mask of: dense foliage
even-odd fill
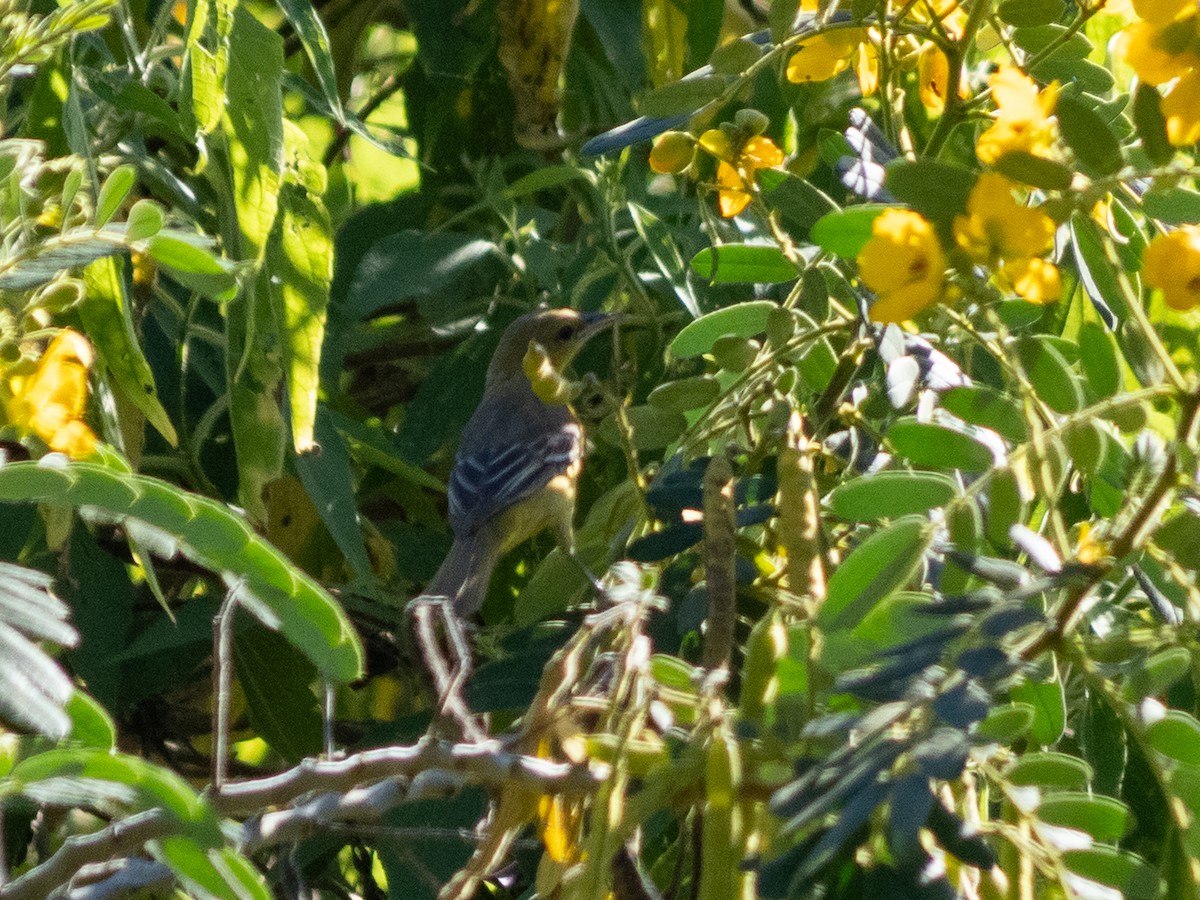
[[[1193,898],[1200,895],[1200,503],[1196,454],[1200,439],[1200,168],[1200,9],[1193,0],[858,0],[825,4],[704,0],[180,0],[0,0],[0,898],[152,896],[701,898]],[[623,314],[574,364],[573,406],[589,427],[574,560],[540,536],[502,561],[478,621],[466,623],[420,592],[449,547],[444,484],[502,327],[540,303]]]

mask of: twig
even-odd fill
[[[0,889],[0,897],[4,900],[44,900],[54,890],[66,884],[86,865],[140,851],[146,842],[175,833],[179,828],[178,820],[168,812],[157,808],[125,818],[95,833],[68,838],[60,850],[44,862]]]
[[[735,577],[736,537],[732,466],[724,453],[713,456],[706,469],[703,485],[704,526],[703,555],[708,596],[708,611],[702,663],[710,670],[728,666],[732,654],[736,616],[736,581]]]
[[[227,775],[229,722],[232,684],[232,625],[238,602],[239,586],[235,585],[228,593],[213,621],[214,645],[214,686],[215,698],[213,712],[212,784],[219,790],[225,781]]]
[[[463,776],[464,784],[497,787],[516,781],[540,793],[585,796],[592,794],[605,773],[605,767],[561,763],[515,753],[505,749],[498,740],[461,744],[426,738],[413,745],[381,748],[366,751],[335,761],[308,758],[285,772],[265,778],[229,783],[209,794],[213,807],[223,816],[234,817],[253,814],[268,806],[283,806],[310,792],[343,792],[362,785],[402,776],[412,778],[419,774],[438,770]]]
[[[461,691],[472,671],[471,653],[464,633],[462,623],[454,612],[450,600],[445,597],[423,595],[410,602],[408,609],[414,624],[414,635],[419,647],[424,664],[432,676],[439,699],[439,710],[442,716],[456,723],[462,738],[479,743],[490,738],[486,727],[471,711]],[[441,623],[453,660],[452,667],[438,638],[435,615]]]

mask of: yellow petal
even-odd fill
[[[1172,309],[1187,310],[1200,305],[1200,226],[1185,226],[1173,232],[1156,236],[1145,250],[1143,257],[1142,277],[1147,286],[1160,289],[1163,293],[1163,299]]]
[[[1061,280],[1057,268],[1051,263],[1040,258],[1030,258],[1005,265],[1005,274],[1012,282],[1015,293],[1030,303],[1043,304],[1058,300],[1061,294]]]
[[[827,80],[848,68],[851,55],[862,38],[862,29],[839,29],[806,40],[797,45],[796,50],[789,60],[786,71],[787,79],[794,83],[817,82]]]
[[[872,237],[864,247],[857,260],[862,281],[879,296],[869,311],[871,319],[878,322],[902,322],[935,302],[941,294],[944,281],[945,259],[932,225],[919,214],[908,210],[888,209],[877,217],[872,227]]]
[[[782,152],[770,138],[763,136],[757,136],[749,139],[743,147],[740,159],[743,165],[754,168],[779,166],[785,158]]]
[[[1200,69],[1192,69],[1180,79],[1163,99],[1161,108],[1165,119],[1168,139],[1172,145],[1182,147],[1200,142]]]
[[[949,79],[949,62],[943,51],[932,43],[927,43],[922,49],[918,61],[919,94],[923,105],[933,114],[940,114],[944,108]]]

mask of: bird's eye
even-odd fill
[[[575,328],[571,325],[566,325],[559,330],[557,335],[558,339],[565,342],[571,340],[575,334]]]

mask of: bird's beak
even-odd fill
[[[580,317],[584,324],[580,337],[580,345],[600,332],[615,325],[625,317],[619,313],[581,312]]]

